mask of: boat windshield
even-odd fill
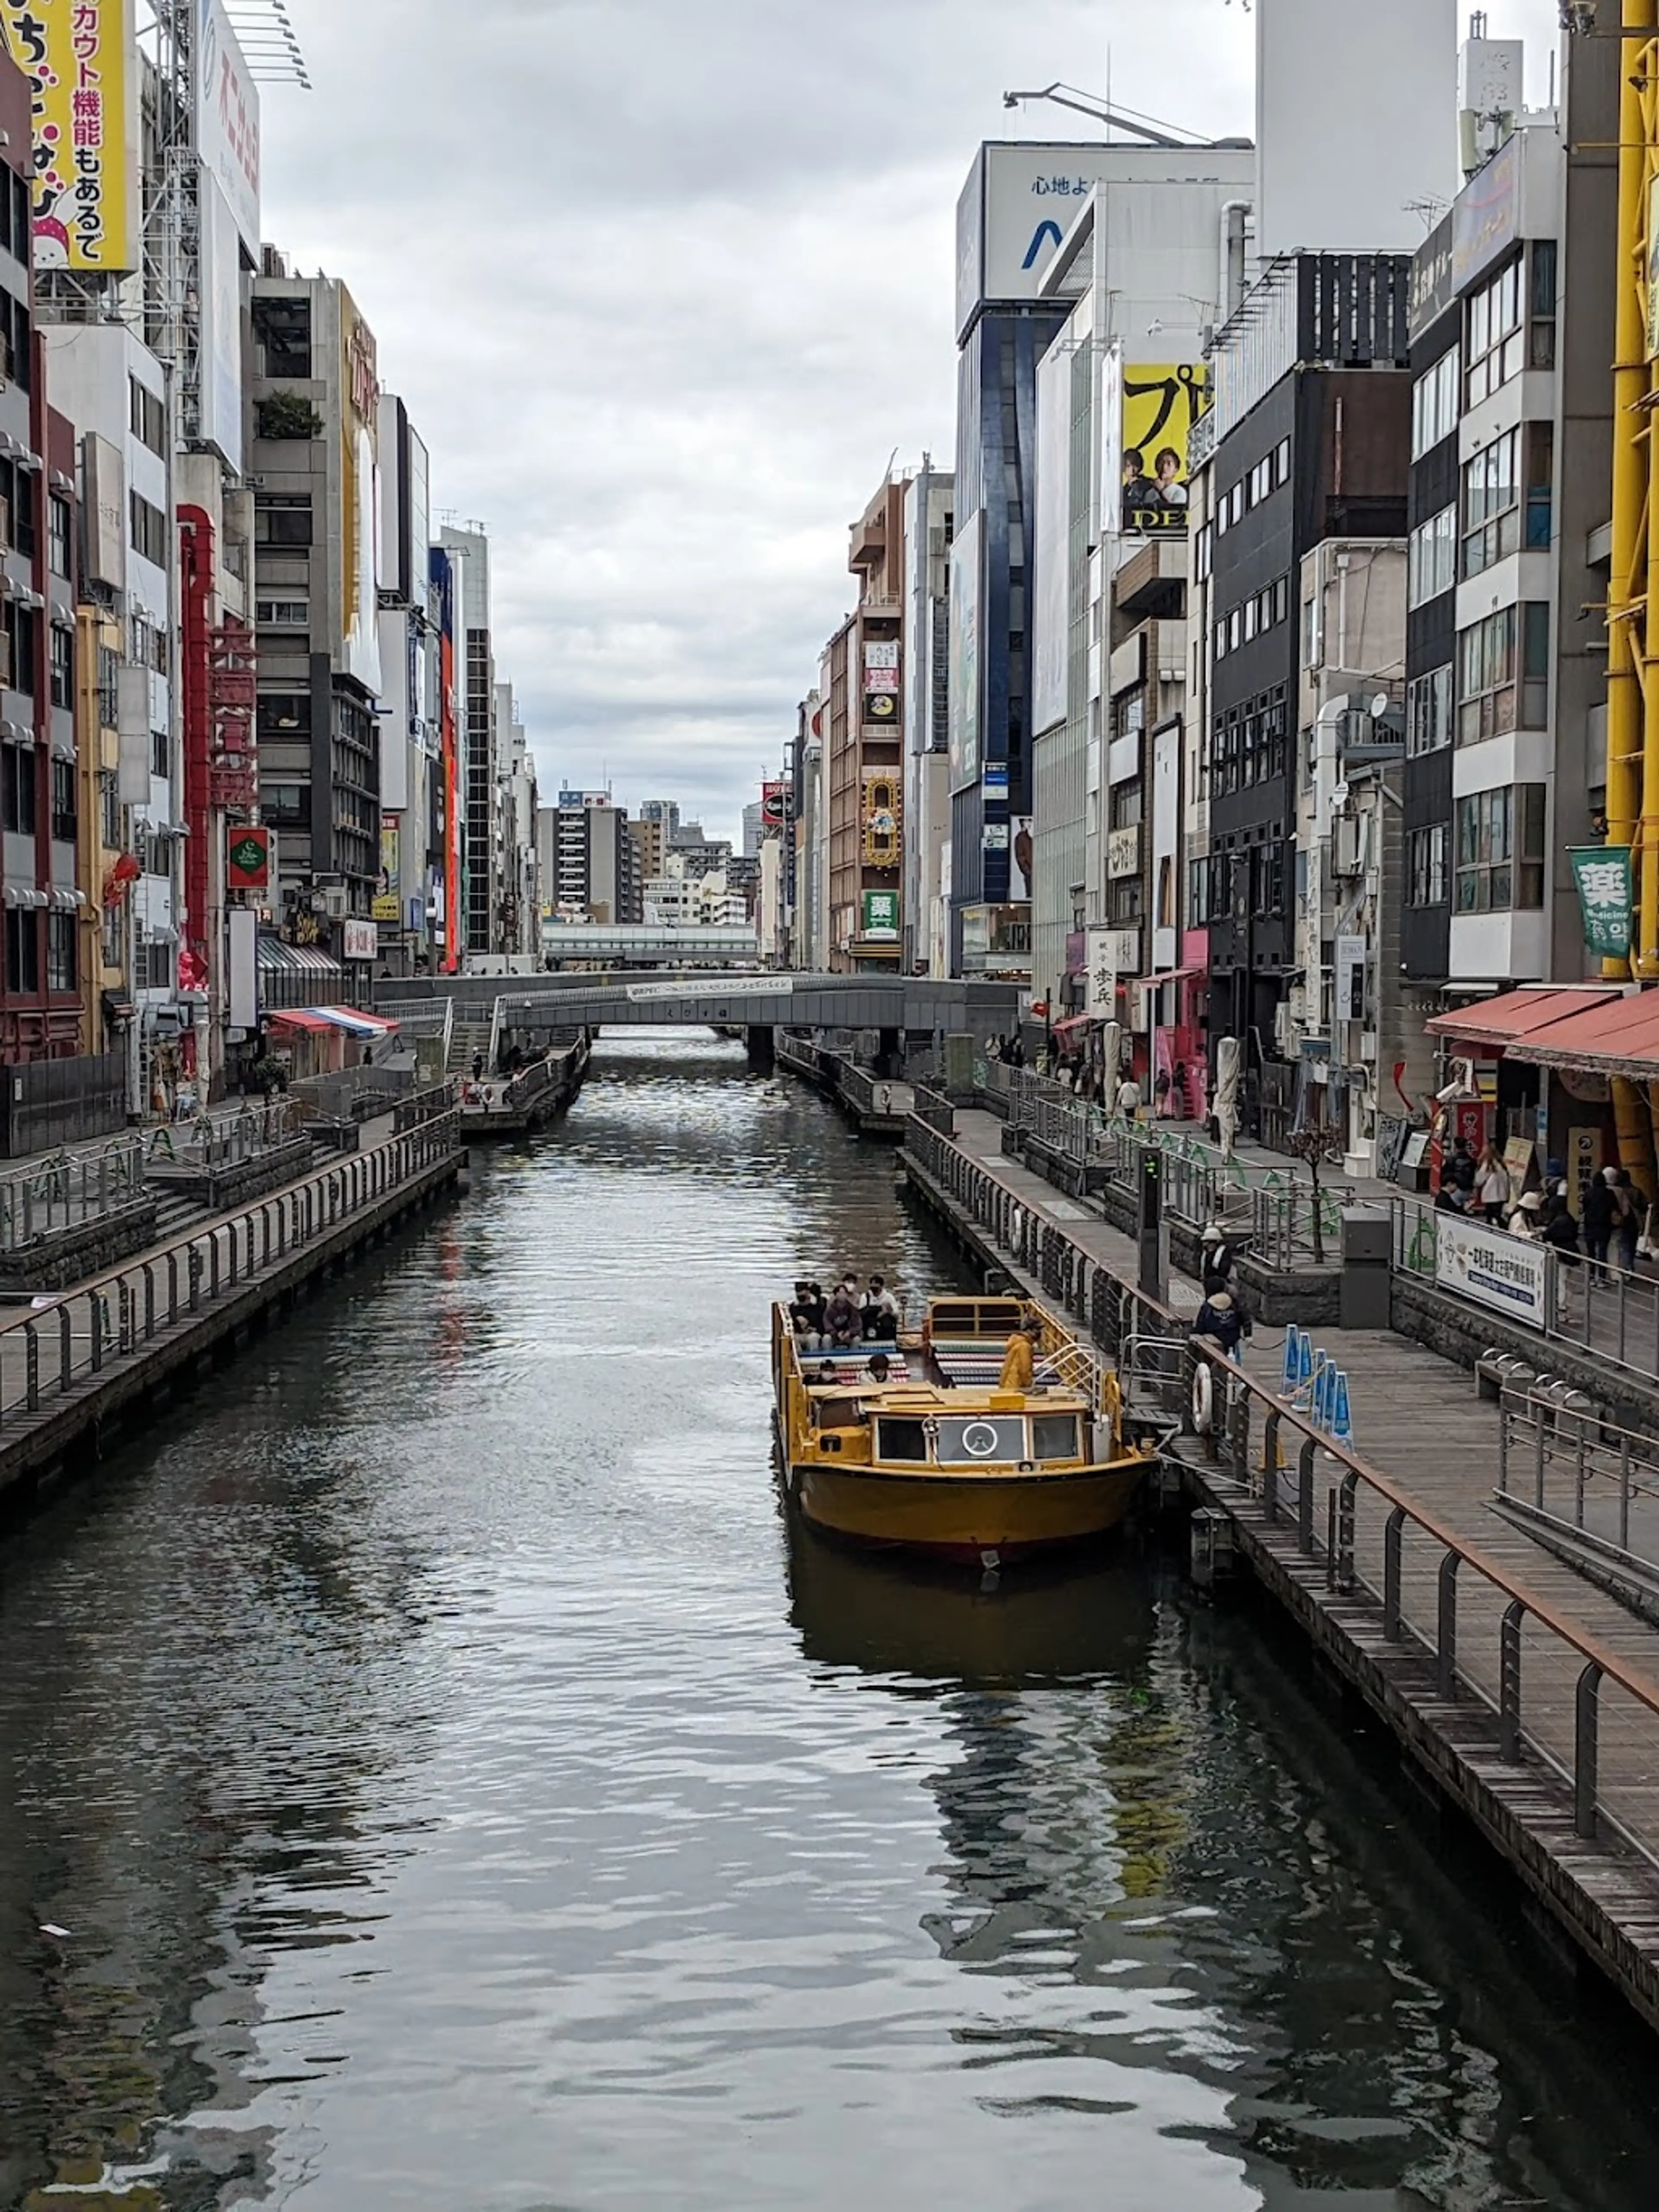
[[[1033,1422],[1033,1457],[1039,1462],[1066,1461],[1079,1457],[1078,1420],[1073,1413],[1038,1416]]]
[[[980,1415],[962,1419],[940,1419],[938,1423],[937,1458],[941,1464],[969,1464],[992,1462],[1018,1462],[1026,1457],[1025,1422],[1019,1417]]]

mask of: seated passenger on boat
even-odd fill
[[[892,1342],[896,1340],[900,1318],[898,1302],[880,1275],[872,1274],[861,1304],[861,1318],[863,1334],[866,1340]]]
[[[820,1350],[825,1342],[825,1300],[817,1285],[804,1279],[797,1281],[789,1310],[791,1325],[797,1340],[805,1349]]]
[[[836,1287],[827,1305],[825,1318],[825,1331],[830,1343],[838,1348],[849,1348],[861,1340],[861,1324],[859,1309],[844,1283]]]

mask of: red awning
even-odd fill
[[[1058,1021],[1053,1024],[1054,1033],[1058,1036],[1065,1037],[1073,1031],[1085,1028],[1099,1018],[1085,1013]]]
[[[1635,992],[1584,1009],[1552,1024],[1535,1036],[1521,1039],[1510,1049],[1515,1059],[1549,1066],[1581,1067],[1609,1075],[1625,1074],[1639,1082],[1659,1079],[1659,992]]]
[[[1430,1019],[1424,1024],[1427,1032],[1458,1042],[1504,1049],[1522,1038],[1538,1036],[1565,1018],[1604,1006],[1620,994],[1615,986],[1586,986],[1572,988],[1543,986],[1522,988]]]
[[[1206,971],[1193,967],[1182,967],[1176,969],[1135,980],[1140,988],[1148,989],[1158,988],[1168,983],[1183,981]]]
[[[309,1011],[297,1010],[273,1012],[266,1017],[267,1025],[271,1028],[287,1027],[311,1033],[336,1034],[336,1024]]]

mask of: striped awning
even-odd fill
[[[316,1006],[283,1011],[270,1016],[271,1026],[287,1024],[315,1032],[337,1030],[364,1040],[371,1040],[395,1031],[398,1024],[380,1016],[356,1009],[330,1006]]]
[[[344,973],[341,965],[328,953],[317,947],[294,945],[267,932],[258,938],[256,953],[260,1008],[266,1012],[303,1009],[318,1001],[343,995]]]

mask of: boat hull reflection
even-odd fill
[[[820,1534],[793,1510],[787,1515],[791,1618],[808,1660],[884,1674],[907,1674],[929,1680],[1005,1686],[1104,1675],[1124,1678],[1141,1673],[1152,1650],[1157,1620],[1146,1584],[1112,1552],[1099,1552],[1089,1559],[1030,1563],[1017,1579],[978,1588],[915,1555],[857,1549]]]

